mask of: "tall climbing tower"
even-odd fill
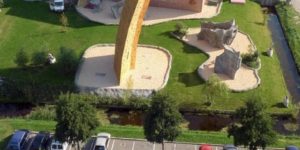
[[[118,81],[120,85],[124,85],[127,84],[127,80],[129,75],[130,70],[135,69],[136,57],[137,48],[140,34],[142,27],[143,20],[148,8],[150,1],[151,0],[126,0],[123,9],[117,35],[114,60],[114,67],[117,78]]]

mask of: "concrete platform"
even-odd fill
[[[83,56],[82,62],[78,70],[76,77],[75,84],[82,89],[86,88],[95,89],[120,89],[143,90],[159,90],[165,86],[169,76],[169,70],[170,72],[172,58],[168,51],[162,48],[147,45],[139,46],[137,51],[136,68],[129,73],[128,78],[128,85],[124,86],[119,86],[117,80],[113,66],[114,60],[115,46],[111,44],[106,45],[100,44],[91,47],[86,50]]]
[[[191,28],[188,30],[188,34],[183,38],[183,41],[188,44],[194,46],[203,51],[209,55],[209,59],[199,66],[198,70],[198,74],[205,80],[208,80],[211,75],[214,74],[214,67],[215,61],[217,56],[221,55],[224,51],[224,49],[215,48],[209,45],[208,42],[202,40],[198,40],[197,35],[201,30],[200,27],[198,28]],[[260,83],[260,79],[255,69],[252,69],[242,64],[241,68],[237,71],[235,79],[231,79],[225,75],[221,74],[217,74],[222,81],[228,86],[228,88],[234,91],[244,91],[256,88]],[[254,45],[252,44],[251,40],[246,34],[239,32],[238,32],[230,47],[234,48],[237,51],[241,52],[241,54],[249,52],[249,48],[251,48],[255,49]]]
[[[203,11],[199,13],[185,10],[181,10],[165,8],[157,7],[149,7],[148,9],[147,16],[142,24],[147,25],[151,25],[174,20],[187,19],[191,19],[210,18],[216,16],[220,11],[220,9],[221,5],[215,6],[213,6],[207,5],[205,0],[204,0],[204,4],[202,10]],[[83,6],[77,6],[76,8],[79,13],[83,16],[92,21],[109,25],[115,25],[119,24],[119,19],[114,18],[113,13],[112,15],[111,7],[116,3],[111,0],[103,0],[103,2],[100,10],[94,10],[88,9]]]

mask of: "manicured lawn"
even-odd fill
[[[14,130],[21,129],[28,129],[34,131],[49,131],[53,132],[55,128],[55,122],[53,121],[28,120],[23,119],[0,119],[0,149],[4,149],[10,137]],[[232,143],[232,139],[229,139],[226,132],[215,132],[193,131],[183,131],[182,135],[179,136],[177,140],[184,142],[204,143],[219,144],[225,144]],[[107,132],[111,133],[115,137],[138,138],[144,138],[143,131],[142,127],[126,126],[121,126],[111,125],[109,126],[102,126],[97,128],[97,132]],[[276,144],[272,145],[274,147],[284,147],[287,145],[291,144],[295,145],[300,146],[300,138],[291,136],[287,137],[288,136],[280,136]]]
[[[30,54],[35,51],[46,48],[55,55],[62,46],[73,49],[77,52],[79,61],[80,56],[88,47],[98,43],[114,43],[116,36],[117,26],[107,26],[90,22],[78,15],[76,11],[70,10],[66,12],[69,20],[69,27],[67,33],[61,33],[61,27],[59,23],[59,15],[48,11],[48,4],[41,2],[36,2],[30,3],[19,0],[9,0],[6,8],[4,8],[0,14],[0,76],[6,76],[14,78],[33,79],[43,82],[58,83],[66,82],[72,85],[74,77],[61,77],[53,67],[47,67],[36,71],[17,69],[13,61],[16,53],[19,49],[23,48]],[[262,80],[261,86],[257,89],[242,93],[231,93],[226,97],[220,97],[215,99],[212,106],[207,108],[203,104],[205,101],[205,96],[202,90],[204,82],[197,74],[196,70],[199,65],[205,61],[208,57],[197,49],[186,45],[170,36],[169,32],[173,30],[176,21],[142,28],[140,43],[156,45],[166,48],[170,51],[174,59],[172,66],[169,82],[164,90],[174,96],[179,103],[187,107],[217,110],[233,110],[243,105],[245,100],[255,95],[261,95],[269,107],[269,111],[275,113],[289,113],[293,111],[295,107],[285,108],[279,108],[275,106],[282,101],[284,96],[288,94],[277,57],[269,58],[261,54],[262,68],[259,73]],[[221,14],[210,20],[217,21],[223,21],[235,18],[240,29],[245,32],[250,34],[259,51],[263,52],[270,46],[271,40],[267,26],[263,24],[263,17],[259,5],[251,1],[247,1],[247,5],[233,5],[228,2],[224,2]],[[199,26],[199,20],[187,20],[183,21],[191,27],[195,27]]]
[[[279,15],[281,21],[288,40],[288,42],[292,51],[293,55],[295,59],[298,71],[300,71],[300,15],[292,6],[286,5],[281,4],[276,6],[276,9]]]

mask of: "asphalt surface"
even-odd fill
[[[108,145],[108,150],[162,150],[162,144],[152,143],[148,142],[144,140],[131,139],[127,139],[111,138]],[[185,143],[171,143],[167,142],[166,144],[165,142],[165,150],[199,150],[200,145],[199,144]],[[84,150],[93,150],[93,149],[95,142],[95,138],[93,138],[89,140],[85,146]],[[222,146],[219,146],[215,145],[214,147],[213,145],[213,150],[222,150]],[[245,150],[247,149],[241,148],[238,149],[241,150]]]
[[[147,140],[135,139],[115,138],[111,138],[109,141],[107,150],[162,150],[162,144],[152,143],[145,141]],[[176,142],[174,143],[166,142],[165,145],[165,150],[199,150],[200,144],[186,143],[180,143]],[[25,145],[23,150],[30,150],[30,147],[37,133],[30,132],[26,140]],[[96,138],[92,138],[87,141],[87,142],[82,150],[93,150],[95,143]],[[220,145],[212,145],[213,150],[222,150],[222,146]],[[68,150],[75,150],[75,148],[69,145],[67,149]],[[280,149],[268,148],[266,149],[269,150],[278,150]],[[239,146],[238,150],[248,150],[245,148],[240,148]]]

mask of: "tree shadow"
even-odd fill
[[[204,80],[200,78],[197,72],[197,70],[194,71],[189,73],[179,73],[178,77],[179,75],[179,77],[178,81],[184,84],[185,84],[186,87],[190,87],[195,86],[202,84],[204,84]]]
[[[5,7],[9,8],[9,9],[6,13],[6,15],[8,15],[36,21],[55,25],[61,25],[60,20],[59,22],[60,17],[59,13],[50,12],[48,3],[43,1],[37,2],[26,2],[22,0],[9,0],[8,2],[7,0]],[[79,15],[75,9],[74,9],[69,8],[65,13],[68,19],[68,23],[69,23],[68,27],[75,28],[81,28],[99,25],[99,23],[94,23],[86,19]]]
[[[159,35],[161,35],[165,36],[169,38],[175,39],[182,43],[184,47],[183,46],[183,51],[184,53],[193,54],[198,54],[202,53],[206,55],[206,54],[202,52],[203,51],[197,48],[198,47],[192,46],[187,44],[181,40],[180,40],[173,35],[172,36],[172,31],[166,31],[168,32],[164,32]]]
[[[11,135],[4,138],[5,139],[0,140],[0,149],[4,149],[3,150],[5,149],[7,144],[8,144],[9,140],[11,137]]]

